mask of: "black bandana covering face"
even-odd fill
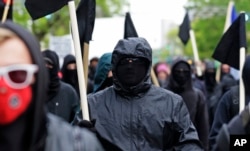
[[[147,62],[145,59],[141,58],[125,58],[121,59],[117,66],[117,77],[118,79],[124,87],[128,87],[135,86],[141,82],[145,76],[147,72]]]
[[[177,64],[174,68],[173,73],[173,77],[176,82],[180,85],[184,85],[187,81],[189,81],[191,77],[191,73],[190,69],[186,63],[181,62]]]

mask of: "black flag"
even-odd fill
[[[79,34],[80,38],[80,42],[81,46],[82,46],[84,42],[89,43],[90,40],[92,40],[92,35],[94,27],[95,22],[96,6],[96,0],[81,0],[78,6],[76,11],[78,26]]]
[[[60,9],[67,4],[70,0],[26,0],[25,2],[25,6],[26,8],[33,20],[38,19],[45,16],[55,12]]]
[[[178,35],[181,40],[182,41],[184,45],[186,45],[190,37],[189,32],[190,28],[191,30],[189,16],[188,17],[188,12],[186,12],[184,19],[182,23],[179,28],[179,32]]]
[[[224,34],[220,40],[220,41],[215,49],[215,50],[212,56],[215,59],[221,62],[229,65],[234,68],[239,69],[239,62],[240,48],[244,47],[245,49],[246,47],[246,38],[245,19],[245,13],[241,13],[238,17],[231,25],[229,28]]]
[[[124,28],[125,26],[124,35],[124,39],[128,38],[129,37],[138,37],[138,35],[135,28],[129,12],[127,12],[125,17],[125,21]]]
[[[0,13],[1,19],[3,16],[4,11],[7,1],[7,0],[0,0]],[[13,7],[12,9],[13,5],[12,7],[13,1],[14,0],[11,0],[9,8],[7,15],[7,19],[13,20],[12,19],[13,15],[12,17]]]

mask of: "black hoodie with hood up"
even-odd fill
[[[16,24],[11,21],[7,21],[3,23],[0,23],[0,27],[11,31],[17,35],[26,45],[31,56],[33,64],[37,65],[39,69],[35,76],[35,82],[32,86],[32,100],[27,110],[16,120],[12,123],[8,125],[4,126],[0,126],[0,151],[6,151],[6,146],[10,145],[15,145],[14,143],[15,141],[16,145],[21,145],[17,143],[24,143],[25,145],[24,151],[61,151],[90,150],[94,151],[98,150],[102,150],[99,143],[94,136],[85,130],[81,130],[78,128],[74,128],[62,120],[50,114],[48,114],[45,108],[45,100],[47,99],[48,77],[47,69],[46,69],[43,57],[40,50],[40,46],[38,42],[34,36],[20,26]],[[10,144],[7,144],[1,135],[7,135],[11,140]],[[20,147],[17,151],[23,151]],[[21,134],[17,131],[24,131]],[[17,140],[17,138],[21,138],[21,140]],[[18,133],[13,133],[12,131],[16,132]],[[8,149],[7,151],[13,151]]]
[[[114,85],[96,93],[88,95],[88,100],[91,120],[95,121],[95,128],[97,132],[102,138],[115,145],[122,150],[130,151],[135,150],[151,150],[160,151],[168,149],[179,150],[202,150],[200,144],[198,137],[197,132],[192,123],[187,109],[181,97],[162,88],[152,85],[150,77],[150,73],[152,60],[152,50],[148,42],[143,38],[129,38],[120,40],[115,47],[112,56],[112,68]],[[143,58],[146,60],[147,72],[141,82],[134,86],[126,87],[119,81],[119,77],[117,77],[117,64],[125,57],[130,57]]]
[[[193,86],[192,81],[191,72],[191,67],[188,63],[188,62],[182,59],[177,59],[172,63],[171,73],[168,84],[167,89],[175,93],[180,95],[183,99],[189,111],[191,119],[195,126],[197,130],[200,139],[204,146],[205,150],[208,150],[208,144],[209,126],[209,122],[207,106],[204,94],[198,89]],[[176,75],[174,75],[174,71],[177,67],[177,65],[179,65],[182,64],[189,68],[188,75],[184,78],[186,82],[183,84],[177,83],[178,79],[176,79]]]

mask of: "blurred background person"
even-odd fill
[[[168,64],[164,62],[160,62],[156,64],[155,69],[156,73],[155,71],[159,84],[160,84],[160,87],[166,88],[168,81],[169,76],[170,74],[170,70]]]
[[[171,73],[167,87],[167,89],[181,96],[187,106],[192,121],[197,130],[200,139],[206,151],[208,150],[208,141],[209,127],[209,123],[207,107],[204,94],[198,89],[193,86],[192,81],[192,69],[190,65],[186,60],[179,58],[178,57],[173,63],[171,67]]]
[[[42,53],[44,57],[45,63],[48,70],[49,76],[49,80],[48,99],[46,102],[47,107],[49,112],[50,112],[62,118],[68,122],[72,121],[77,111],[79,110],[80,106],[80,101],[78,96],[74,88],[70,85],[60,80],[58,76],[59,68],[59,59],[57,54],[53,51],[47,49],[47,50],[43,51]]]
[[[63,81],[71,85],[76,91],[79,97],[80,97],[79,88],[78,77],[77,73],[76,58],[71,54],[69,54],[64,57],[64,59],[63,64],[61,69],[62,77],[62,81]],[[92,81],[88,79],[87,82],[87,94],[91,93],[93,90],[93,83]],[[80,77],[83,78],[85,77]]]

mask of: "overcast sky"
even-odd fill
[[[129,10],[136,29],[139,36],[147,39],[151,45],[152,49],[156,49],[161,46],[164,40],[162,36],[166,34],[162,32],[165,25],[163,27],[163,20],[165,20],[164,25],[166,22],[170,24],[173,23],[179,25],[182,21],[185,13],[184,6],[187,0],[130,0],[130,6]],[[124,17],[116,17],[112,18],[100,18],[96,19],[92,39],[94,40],[90,42],[90,46],[89,59],[95,56],[100,57],[103,53],[108,52],[112,52],[114,47],[119,39],[123,39],[124,29]]]
[[[180,24],[181,20],[182,21],[184,13],[184,7],[182,7],[186,4],[187,0],[129,0],[130,2],[130,9],[131,13],[136,14],[141,14],[158,16],[161,18],[163,18],[174,22]]]

